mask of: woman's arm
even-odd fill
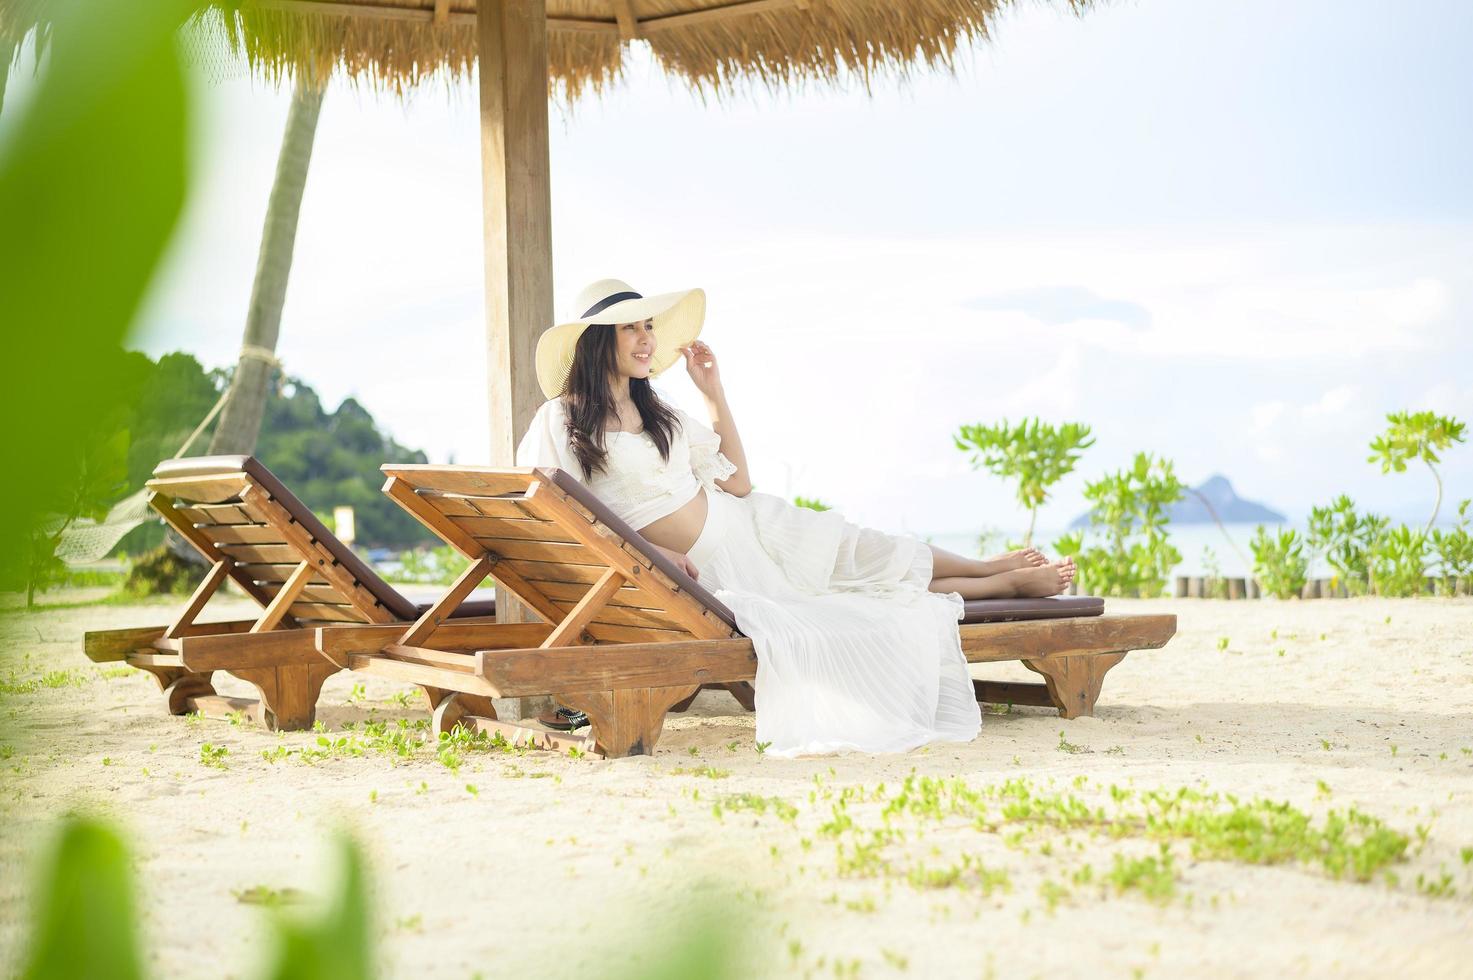
[[[725,395],[714,353],[704,342],[698,341],[687,347],[680,348],[685,357],[688,373],[705,400],[712,428],[720,438],[720,451],[737,469],[732,476],[715,482],[722,490],[736,496],[746,496],[752,489],[747,462],[742,444]]]

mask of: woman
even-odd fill
[[[757,739],[782,756],[847,750],[903,751],[934,740],[967,741],[978,733],[981,718],[958,638],[963,599],[1060,594],[1074,575],[1072,562],[1050,563],[1032,549],[978,562],[909,538],[855,526],[834,511],[816,512],[752,490],[744,452],[711,348],[698,340],[706,301],[702,289],[645,297],[615,279],[586,286],[576,301],[582,317],[544,332],[537,347],[538,382],[550,400],[541,407],[516,451],[518,466],[559,466],[581,479],[629,524],[729,607],[757,651]],[[649,380],[682,359],[711,416],[710,427],[660,400]]]

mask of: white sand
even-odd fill
[[[1,743],[14,748],[1,777],[0,967],[13,971],[26,925],[31,866],[58,815],[74,805],[102,811],[126,826],[136,851],[146,938],[156,976],[252,976],[262,954],[263,913],[233,895],[256,885],[324,893],[331,829],[350,824],[371,856],[386,976],[609,976],[609,943],[629,954],[663,931],[696,891],[722,895],[722,911],[747,922],[743,945],[754,975],[876,976],[1469,975],[1473,955],[1473,867],[1459,853],[1473,846],[1473,602],[1462,600],[1111,603],[1112,612],[1175,611],[1181,632],[1165,650],[1134,654],[1108,676],[1097,717],[1066,722],[1039,708],[987,716],[977,741],[898,756],[775,760],[753,750],[753,723],[725,695],[703,694],[690,716],[672,716],[655,756],[607,762],[477,751],[456,775],[428,754],[397,764],[386,756],[265,762],[262,749],[312,747],[314,734],[273,735],[219,722],[168,717],[151,679],[139,673],[107,678],[80,654],[83,630],[165,622],[178,603],[92,606],[5,617],[0,679],[15,683],[64,667],[84,683],[0,697]],[[1038,833],[1017,846],[955,818],[938,827],[902,818],[909,840],[890,847],[891,877],[838,877],[834,841],[819,832],[844,787],[895,787],[912,771],[984,787],[1015,777],[1108,804],[1102,785],[1204,790],[1287,801],[1317,817],[1352,804],[1414,838],[1406,860],[1392,867],[1398,882],[1334,880],[1315,867],[1193,860],[1186,842],[1174,844],[1179,881],[1167,905],[1066,882],[1085,863],[1099,874],[1117,853],[1153,854],[1149,840]],[[368,718],[425,717],[417,696],[406,710],[388,700],[399,688],[368,679],[365,699],[346,703],[357,678],[338,674],[324,689],[318,716],[331,729]],[[1012,888],[985,896],[975,888],[916,889],[903,876],[908,868],[953,864],[965,852],[1009,873]],[[781,798],[799,808],[794,823],[742,811],[714,816],[711,801],[743,792]],[[1452,897],[1426,896],[1415,882],[1452,874]],[[200,764],[203,742],[227,746],[227,769]],[[863,827],[881,827],[875,804],[850,808]],[[985,676],[1033,681],[1020,665],[1003,665]],[[673,771],[706,766],[729,772],[723,779]],[[1042,882],[1069,891],[1050,911]],[[220,690],[245,694],[246,687],[225,679]]]

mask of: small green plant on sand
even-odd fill
[[[830,510],[831,506],[816,498],[805,497],[800,495],[794,497],[793,502],[796,506],[821,512]]]
[[[1050,488],[1073,470],[1083,451],[1094,444],[1089,426],[1071,422],[1056,426],[1031,417],[1011,426],[1006,419],[993,426],[979,424],[963,425],[953,438],[957,449],[971,454],[973,469],[986,469],[998,477],[1016,482],[1016,499],[1029,512],[1029,525],[1023,544],[1031,546],[1038,508],[1047,501]]]
[[[1258,525],[1250,545],[1254,558],[1254,574],[1265,592],[1281,599],[1295,598],[1301,595],[1307,580],[1308,560],[1304,554],[1303,543],[1296,531],[1283,529],[1276,534],[1270,534],[1263,525]]]
[[[1171,569],[1181,562],[1181,555],[1169,541],[1169,506],[1182,498],[1185,489],[1175,475],[1172,462],[1139,452],[1130,466],[1086,485],[1084,495],[1091,506],[1089,534],[1103,540],[1087,547],[1085,531],[1063,535],[1053,545],[1061,556],[1077,558],[1081,587],[1094,594],[1117,596],[1161,596]]]
[[[1438,590],[1441,595],[1451,596],[1461,590],[1465,593],[1473,591],[1473,535],[1470,531],[1470,508],[1473,504],[1473,500],[1465,499],[1458,506],[1458,521],[1454,528],[1448,531],[1434,529],[1430,536],[1433,551],[1437,557],[1440,571]]]
[[[215,745],[207,742],[200,745],[200,763],[205,766],[222,769],[227,767],[228,748],[223,745]]]

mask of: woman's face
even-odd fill
[[[615,327],[616,335],[617,367],[621,376],[632,378],[649,378],[651,363],[657,345],[652,318],[636,323],[620,324]]]

